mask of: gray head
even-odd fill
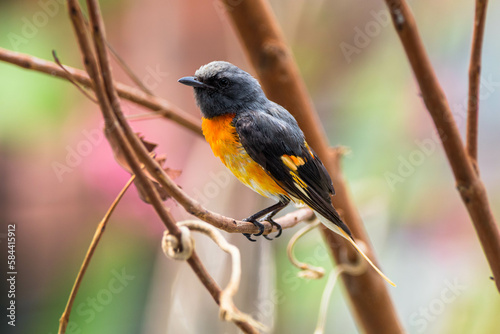
[[[220,61],[215,61],[201,67],[195,72],[195,76],[182,78],[178,80],[181,83],[193,87],[197,104],[200,108],[205,118],[210,118],[230,113],[240,113],[254,108],[259,104],[266,103],[267,99],[256,79],[246,72],[228,62]]]

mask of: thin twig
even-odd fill
[[[190,229],[204,234],[211,238],[222,250],[231,256],[232,263],[230,280],[226,287],[221,291],[220,298],[220,318],[226,321],[243,321],[247,322],[256,328],[268,332],[268,328],[248,315],[238,310],[234,304],[233,299],[238,290],[241,278],[241,260],[240,253],[237,247],[229,243],[222,235],[220,231],[208,223],[197,220],[186,220],[178,223],[182,231],[181,239],[182,241],[182,252],[179,248],[180,242],[166,231],[165,232],[162,241],[162,248],[166,256],[179,260],[186,260],[191,256],[188,254],[184,254],[186,249],[192,248],[187,251],[192,253],[194,242],[191,238],[190,233]]]
[[[127,115],[126,114],[126,119],[130,121],[138,121],[154,119],[163,117],[164,116],[160,113],[156,112],[149,112],[147,113]]]
[[[187,260],[193,271],[197,276],[205,287],[209,292],[214,299],[217,304],[220,305],[221,289],[210,275],[199,258],[196,252],[193,252],[192,256]],[[253,334],[257,334],[258,332],[255,328],[245,321],[236,320],[235,322],[238,327],[245,333]]]
[[[345,273],[351,276],[357,276],[362,274],[366,272],[367,266],[367,262],[358,257],[358,261],[354,263],[350,263],[347,257],[346,251],[344,253],[344,260],[340,263],[337,264],[335,268],[331,270],[330,274],[321,299],[320,308],[318,313],[318,317],[317,324],[315,329],[314,334],[323,334],[326,324],[328,307],[332,293],[336,283],[338,277],[343,273]]]
[[[487,8],[488,0],[476,0],[474,24],[469,71],[469,86],[468,109],[467,126],[466,145],[468,156],[472,159],[474,168],[478,172],[477,160],[478,142],[478,124],[479,102],[480,79],[481,69],[481,59],[483,39],[484,34]]]
[[[295,256],[294,251],[294,247],[299,239],[312,230],[318,227],[321,223],[317,218],[315,221],[303,227],[292,236],[288,243],[287,248],[287,255],[290,261],[293,265],[301,270],[298,274],[299,277],[310,279],[319,279],[323,277],[325,273],[324,268],[320,267],[316,267],[306,263],[298,261]]]
[[[441,140],[454,175],[456,180],[456,186],[468,211],[494,276],[498,291],[500,291],[500,235],[498,227],[489,204],[485,187],[475,170],[465,149],[447,100],[435,74],[426,52],[415,22],[412,12],[404,0],[386,0],[394,25],[402,43],[420,88],[426,106],[433,120]]]
[[[103,40],[111,54],[118,64],[132,80],[142,91],[150,95],[154,95],[142,82],[135,74],[118,53],[106,39]],[[88,19],[83,12],[84,20],[86,26],[89,31],[90,29],[90,25]]]
[[[91,244],[90,244],[72,289],[65,309],[59,321],[59,334],[64,334],[66,330],[71,312],[73,304],[79,289],[81,283],[99,242],[103,234],[107,224],[118,203],[119,203],[125,193],[136,177],[133,174],[115,199],[101,221],[98,225],[93,237]]]
[[[120,66],[132,80],[141,90],[150,95],[153,96],[154,94],[151,90],[147,88],[144,84],[137,76],[128,65],[106,39],[105,43],[109,50],[110,50],[111,54]]]
[[[88,94],[73,78],[71,74],[64,66],[60,61],[57,55],[55,50],[52,50],[52,54],[54,59],[57,64],[66,74],[66,79],[72,84],[86,97],[93,102],[97,104],[98,103],[96,99]]]
[[[203,136],[201,129],[201,123],[199,119],[191,115],[164,99],[156,96],[149,95],[136,88],[120,83],[115,83],[119,96],[153,111],[162,114],[162,116],[178,124],[200,136]],[[55,63],[29,55],[0,48],[0,61],[8,62],[26,69],[40,72],[64,79],[67,79],[67,74]],[[70,73],[73,79],[77,82],[93,89],[92,82],[87,73],[84,71],[65,65],[65,70]]]

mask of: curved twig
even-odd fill
[[[297,260],[294,254],[294,247],[298,240],[307,233],[321,225],[320,220],[316,219],[315,221],[303,227],[293,235],[288,244],[287,249],[287,254],[289,259],[292,264],[301,270],[298,274],[299,277],[310,279],[319,279],[323,277],[325,273],[324,268],[320,267],[316,267],[306,263]]]
[[[89,94],[74,80],[71,74],[64,66],[60,61],[57,55],[55,50],[52,50],[52,53],[54,60],[59,67],[66,73],[66,79],[72,84],[86,97],[93,102],[97,104],[98,103],[96,99]]]
[[[181,252],[178,247],[180,241],[172,242],[175,238],[166,231],[165,232],[162,241],[162,247],[166,255],[177,260],[184,259],[188,256],[189,250],[185,252],[184,248],[189,249],[192,253],[194,242],[189,234],[189,230],[193,230],[204,234],[211,238],[222,250],[231,256],[232,264],[231,276],[226,288],[221,291],[219,302],[221,319],[228,321],[244,321],[261,330],[266,331],[270,330],[265,325],[255,320],[250,316],[238,310],[234,304],[233,297],[237,292],[239,287],[241,276],[241,262],[240,253],[237,247],[227,242],[218,229],[207,223],[195,220],[188,220],[177,223],[183,232],[181,237],[183,249]]]
[[[335,268],[331,270],[329,277],[322,296],[320,306],[317,324],[315,329],[314,334],[323,334],[326,322],[326,318],[329,302],[338,277],[343,273],[353,276],[357,276],[365,273],[368,267],[366,260],[365,262],[359,255],[357,262],[353,263],[349,262],[346,252],[344,252],[343,258],[342,262],[338,264]]]

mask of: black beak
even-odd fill
[[[197,77],[189,76],[188,77],[184,77],[179,79],[178,82],[188,86],[196,87],[201,88],[212,88],[212,87],[202,82],[198,81]]]

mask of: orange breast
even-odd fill
[[[203,134],[210,145],[215,156],[219,157],[226,167],[244,184],[265,197],[276,198],[280,195],[286,195],[286,193],[265,171],[261,166],[252,160],[240,143],[238,135],[232,123],[235,114],[228,114],[210,119],[203,118],[202,125]]]

